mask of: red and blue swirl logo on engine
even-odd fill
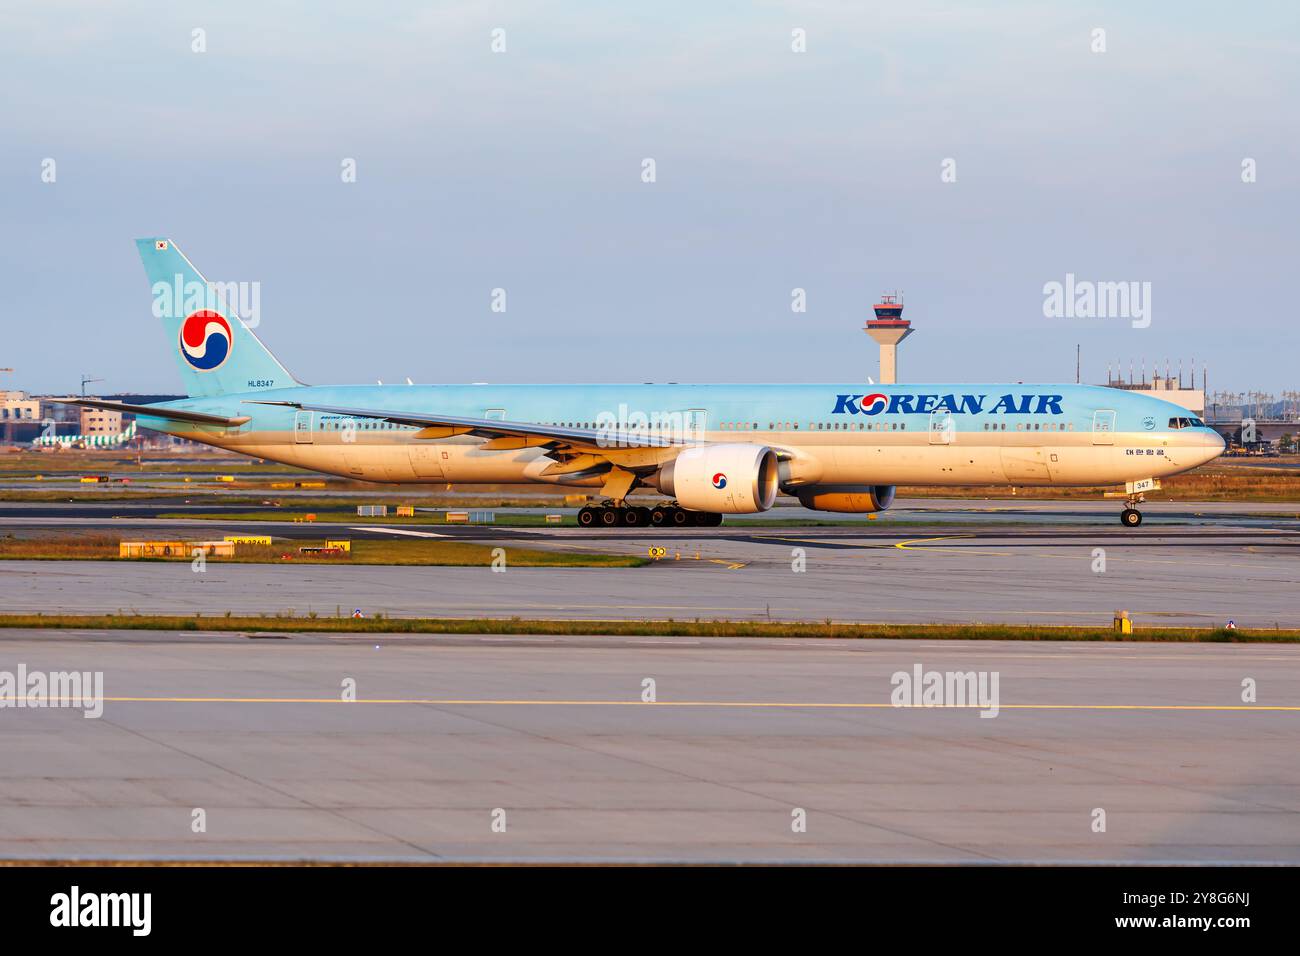
[[[727,484],[727,476],[723,473],[717,473],[713,476],[712,481],[713,487],[720,490],[725,488]]]
[[[180,352],[184,360],[197,371],[206,372],[212,371],[221,366],[229,356],[232,345],[232,335],[230,326],[226,319],[217,312],[209,310],[200,310],[189,315],[181,324],[179,338]]]
[[[879,393],[873,393],[862,397],[860,401],[860,408],[862,413],[873,415],[877,414],[884,410],[889,403],[886,395]]]

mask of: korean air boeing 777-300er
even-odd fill
[[[251,456],[359,480],[402,483],[535,483],[592,490],[604,500],[579,511],[580,525],[718,525],[725,514],[757,513],[772,508],[779,492],[795,497],[808,509],[865,514],[890,508],[898,485],[1123,486],[1123,524],[1140,525],[1139,502],[1161,479],[1214,460],[1224,449],[1222,437],[1181,406],[1142,394],[1098,386],[1026,384],[899,384],[381,385],[307,386],[293,378],[169,239],[137,240],[167,343],[176,356],[189,398],[141,406],[86,398],[70,403],[134,413],[140,426]],[[628,494],[648,486],[672,500],[652,509],[629,505]]]

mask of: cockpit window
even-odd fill
[[[1178,417],[1169,419],[1168,426],[1169,429],[1180,429],[1194,427],[1205,427],[1204,423],[1201,419],[1193,417]]]

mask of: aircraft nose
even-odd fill
[[[1226,440],[1216,431],[1207,431],[1203,436],[1203,456],[1201,464],[1207,463],[1222,455],[1226,448]]]
[[[1224,452],[1226,445],[1222,436],[1212,429],[1199,430],[1194,431],[1188,430],[1173,433],[1177,438],[1170,443],[1167,456],[1170,463],[1181,469],[1189,469],[1211,462]]]

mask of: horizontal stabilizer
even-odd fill
[[[171,408],[160,405],[139,405],[92,399],[79,399],[77,400],[52,400],[59,404],[96,408],[142,416],[147,416],[189,423],[236,427],[251,420],[250,416],[229,417]]]

